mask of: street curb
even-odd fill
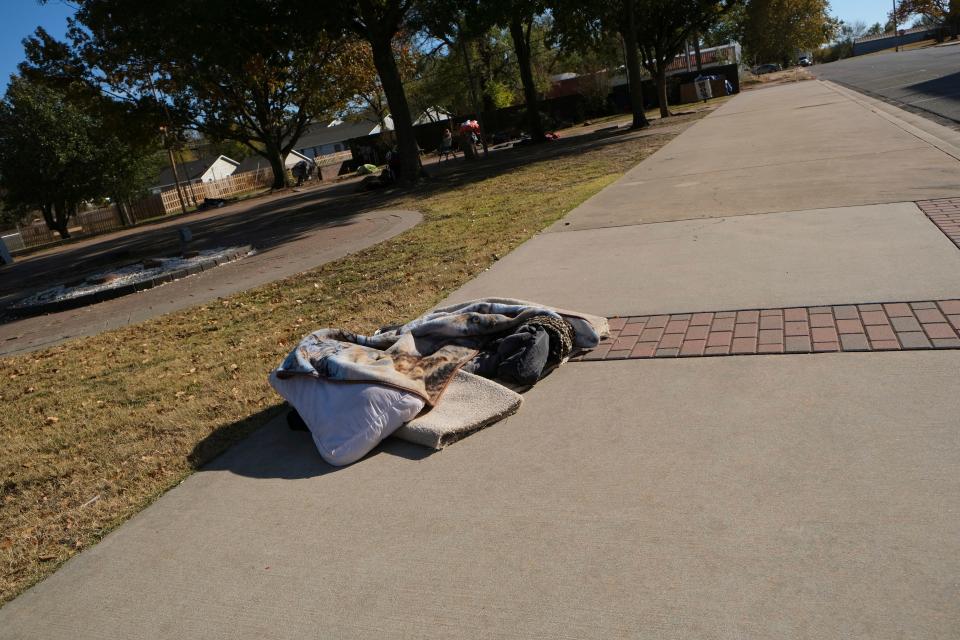
[[[828,80],[818,80],[830,89],[860,105],[910,134],[931,145],[955,159],[960,160],[960,132],[956,132],[927,118],[912,113],[904,109],[837,82]],[[944,135],[957,141],[953,142],[943,138]],[[937,129],[937,133],[928,130],[928,128]]]
[[[150,279],[106,289],[69,299],[52,301],[30,306],[18,307],[9,306],[5,311],[7,316],[16,318],[60,312],[113,299],[149,289],[205,271],[240,259],[248,255],[253,249],[252,245],[244,245],[226,253],[224,256],[203,260],[189,267],[158,275]]]

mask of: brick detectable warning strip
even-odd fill
[[[960,249],[960,198],[948,198],[935,200],[919,201],[916,204],[939,229]]]
[[[649,316],[617,317],[609,319],[611,334],[595,349],[572,358],[576,361],[697,356],[930,349],[960,349],[960,300],[906,302],[712,312]]]

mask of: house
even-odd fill
[[[617,69],[605,70],[580,75],[575,73],[560,73],[550,77],[551,85],[545,97],[551,99],[574,95],[583,95],[593,89],[608,86],[612,89],[629,85],[625,67],[621,66]],[[738,43],[732,42],[728,44],[712,47],[701,48],[700,53],[701,65],[704,71],[710,68],[741,62],[741,48]],[[667,76],[696,71],[697,67],[695,53],[692,48],[676,56],[667,66]]]
[[[431,107],[424,110],[418,118],[413,123],[414,126],[450,120],[453,115],[440,107]]]
[[[384,130],[391,131],[395,128],[392,119],[388,114],[384,120],[383,127],[369,120],[347,121],[336,119],[327,124],[315,123],[308,128],[297,142],[297,152],[309,158],[314,158],[351,150],[348,141],[359,138],[363,138],[380,133]],[[439,107],[425,109],[413,122],[413,126],[449,120],[451,115]]]
[[[239,165],[238,172],[243,172],[256,171],[271,168],[269,163],[264,157],[257,155],[252,155],[245,158]],[[286,169],[292,169],[295,165],[301,161],[305,161],[310,165],[314,164],[313,159],[297,151],[293,150],[286,157],[284,161],[284,165]]]
[[[337,119],[328,124],[316,123],[309,126],[297,143],[297,152],[308,158],[313,158],[345,151],[349,151],[348,141],[357,138],[361,138],[381,132],[381,126],[370,121],[347,122]],[[387,116],[384,129],[393,130],[393,123],[391,118]]]
[[[200,182],[209,182],[227,177],[238,171],[241,163],[223,155],[213,158],[206,158],[177,164],[177,170],[181,183]],[[175,187],[174,173],[170,167],[166,167],[160,173],[151,189],[154,194]]]

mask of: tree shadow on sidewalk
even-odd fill
[[[191,465],[196,471],[227,471],[244,477],[261,478],[301,479],[325,475],[354,466],[338,467],[326,463],[319,454],[308,431],[290,431],[284,418],[290,406],[284,404],[269,408],[232,424],[219,427],[198,443],[188,457]],[[363,464],[377,455],[392,455],[415,461],[427,458],[436,451],[393,438],[388,438],[355,464]]]

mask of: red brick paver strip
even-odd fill
[[[921,201],[915,203],[927,216],[952,242],[960,248],[960,199],[952,198],[948,199]]]
[[[818,353],[939,349],[960,349],[960,300],[938,300],[773,309],[706,312],[651,316],[614,317],[609,320],[611,333],[596,349],[576,355],[572,360],[590,361],[632,358],[664,358],[733,355]]]

